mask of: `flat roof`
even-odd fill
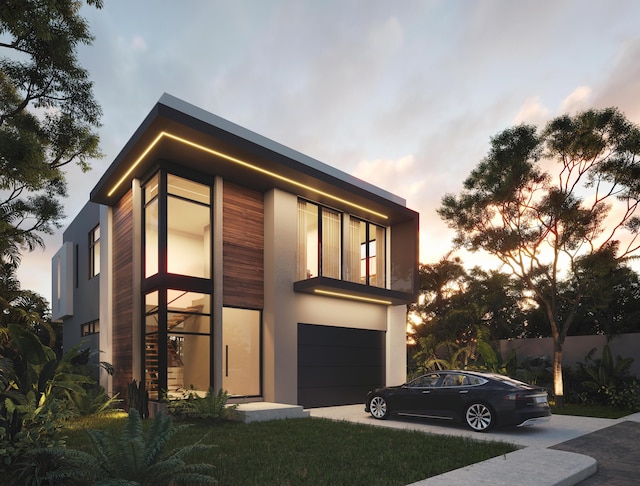
[[[417,213],[407,208],[405,199],[222,118],[165,92],[114,160],[91,192],[90,201],[112,206],[131,188],[131,179],[148,177],[150,169],[160,161],[172,163],[207,174],[219,175],[228,180],[263,191],[279,188],[373,221],[389,224],[417,217]]]

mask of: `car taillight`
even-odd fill
[[[523,400],[531,396],[530,394],[523,392],[513,392],[515,393],[511,393],[504,396],[503,399],[510,400]]]
[[[517,392],[514,392],[503,396],[503,399],[508,400],[528,400],[533,399],[534,402],[537,403],[547,402],[547,397],[546,393]]]

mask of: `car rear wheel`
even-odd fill
[[[379,419],[386,419],[389,415],[389,409],[386,401],[381,395],[375,395],[371,400],[369,406],[370,413],[374,418]]]
[[[468,427],[475,431],[482,432],[488,431],[494,425],[494,415],[490,408],[486,405],[481,403],[473,403],[466,408],[465,415],[465,421]]]

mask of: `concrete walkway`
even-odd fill
[[[577,484],[595,474],[598,469],[597,461],[591,456],[575,452],[568,448],[550,448],[624,422],[640,422],[640,413],[615,420],[584,417],[554,415],[549,422],[526,428],[497,428],[488,433],[476,433],[460,425],[430,420],[396,417],[386,420],[376,420],[364,411],[364,405],[351,405],[346,406],[309,409],[311,416],[336,420],[341,420],[377,426],[421,431],[434,434],[467,437],[478,440],[500,441],[522,446],[520,450],[415,483],[410,486],[466,485],[470,484],[487,485],[534,485],[538,486],[555,485],[568,486]],[[619,440],[630,442],[630,447],[638,448],[638,438],[635,429],[626,437],[618,431]],[[640,474],[640,467],[635,476]]]

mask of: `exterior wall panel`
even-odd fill
[[[113,240],[114,304],[112,337],[113,341],[114,392],[120,392],[124,396],[127,385],[132,379],[133,348],[132,344],[133,336],[133,321],[133,229],[132,193],[130,190],[119,202],[113,212],[113,226],[114,236]]]
[[[225,182],[223,192],[223,306],[263,309],[264,304],[264,204],[262,193]]]

